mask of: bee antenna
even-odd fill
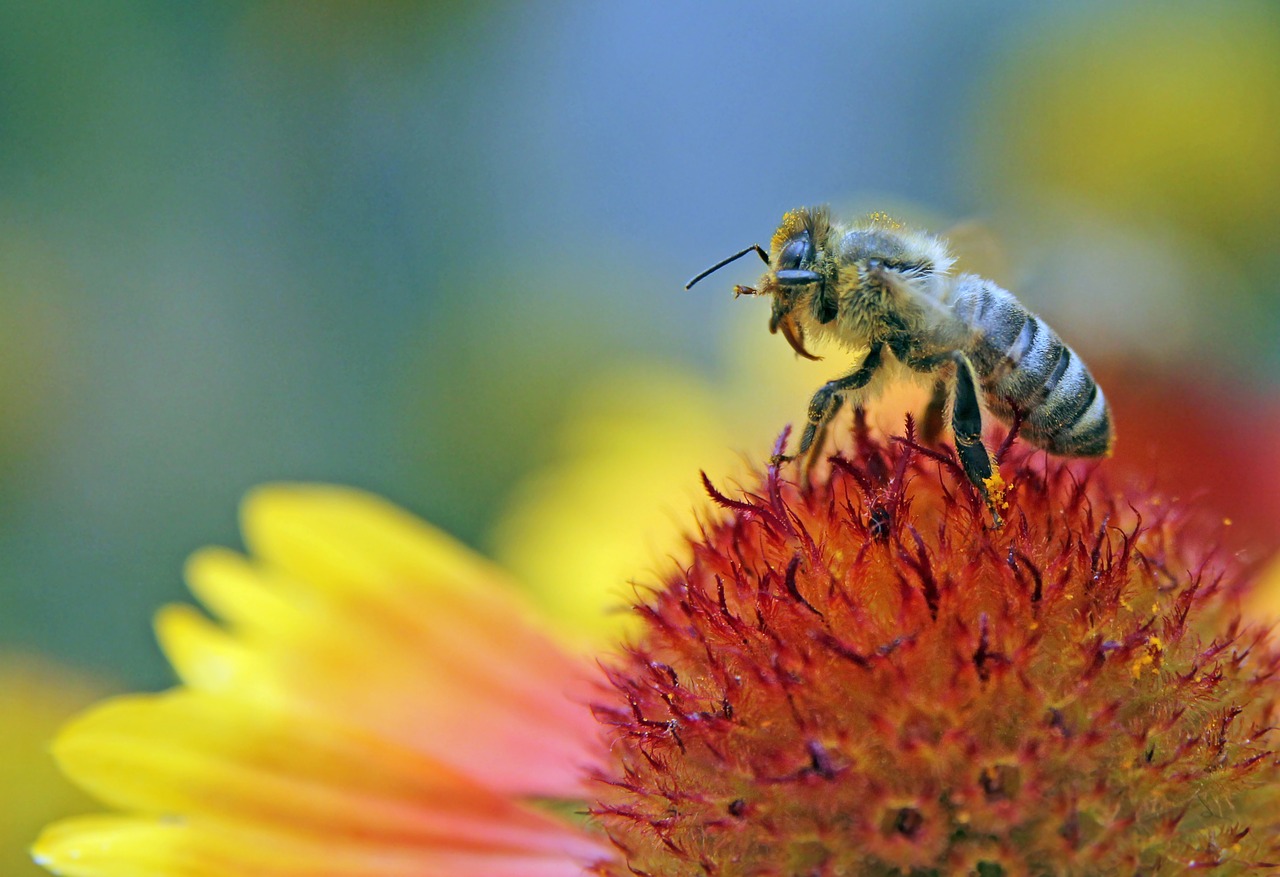
[[[686,291],[704,278],[730,263],[754,251],[759,255],[766,265],[770,264],[768,256],[759,244],[754,244],[721,261],[693,277],[685,286]]]

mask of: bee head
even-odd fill
[[[805,350],[803,330],[796,322],[794,313],[805,289],[823,282],[823,274],[816,270],[827,246],[831,228],[829,211],[825,208],[802,208],[787,212],[771,241],[772,258],[759,244],[750,246],[716,264],[692,278],[686,285],[686,289],[728,264],[754,251],[769,267],[757,287],[734,286],[735,295],[766,295],[774,299],[769,327],[771,333],[780,332],[799,355],[809,359],[820,359]]]
[[[829,218],[825,209],[813,209],[804,208],[787,212],[771,241],[774,257],[771,264],[773,278],[781,287],[796,287],[821,282],[821,276],[814,270],[818,257],[818,241],[825,243],[826,231],[829,227]]]
[[[820,359],[805,348],[803,328],[796,318],[804,301],[821,289],[827,272],[821,267],[830,234],[830,216],[827,208],[802,208],[786,213],[771,241],[772,258],[771,269],[762,281],[759,292],[773,296],[773,306],[769,327],[771,333],[781,333],[797,354],[812,360]]]

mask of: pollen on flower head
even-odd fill
[[[1182,505],[1112,488],[1077,465],[1015,449],[1004,462],[1011,475],[1003,528],[991,529],[984,505],[949,455],[918,446],[908,427],[907,437],[880,443],[860,432],[855,451],[833,458],[830,480],[804,492],[773,469],[743,491],[705,482],[720,512],[691,543],[691,555],[638,610],[645,630],[608,669],[610,684],[595,706],[612,755],[600,768],[595,818],[620,850],[619,860],[599,868],[607,875],[1115,874],[1178,873],[1193,866],[1228,875],[1280,862],[1280,775],[1275,738],[1280,651],[1237,613],[1245,580]]]
[[[991,503],[1001,510],[1005,510],[1009,507],[1005,495],[1007,486],[998,468],[994,468],[991,475],[983,481],[986,490]]]

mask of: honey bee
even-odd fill
[[[804,208],[788,212],[773,236],[769,253],[757,243],[690,279],[686,289],[727,264],[754,251],[769,267],[755,287],[735,286],[735,294],[771,296],[770,333],[780,333],[800,357],[818,359],[805,348],[805,337],[829,338],[862,357],[853,370],[822,385],[812,397],[796,454],[774,457],[775,465],[807,455],[801,471],[806,480],[823,447],[828,425],[845,403],[861,409],[892,381],[903,378],[932,380],[936,424],[925,432],[938,432],[947,412],[963,472],[985,500],[997,525],[1004,491],[994,456],[982,442],[982,406],[1000,421],[1018,428],[1021,438],[1056,455],[1096,458],[1110,454],[1114,437],[1108,402],[1082,360],[1048,325],[997,284],[976,275],[950,273],[954,262],[943,239],[876,214],[849,226],[834,223],[827,208]]]

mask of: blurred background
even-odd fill
[[[236,503],[249,486],[272,479],[346,482],[385,494],[505,563],[547,603],[577,604],[580,583],[644,580],[674,546],[701,468],[720,480],[755,459],[839,364],[799,362],[765,327],[768,303],[729,296],[760,269],[745,259],[685,293],[688,276],[753,242],[766,242],[786,208],[828,202],[842,216],[876,208],[939,230],[965,222],[955,247],[1050,321],[1088,361],[1117,408],[1118,467],[1221,511],[1243,550],[1261,559],[1280,539],[1280,72],[1280,7],[1268,2],[1027,4],[1019,2],[597,4],[469,2],[0,3],[0,786],[24,801],[0,807],[0,848],[17,849],[64,800],[33,756],[58,719],[99,691],[164,687],[171,678],[148,632],[155,607],[184,597],[180,567],[203,543],[237,544]]]

